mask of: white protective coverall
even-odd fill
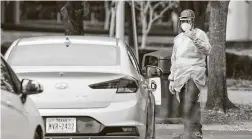
[[[190,38],[183,32],[179,34],[174,38],[174,42],[173,51],[171,59],[171,67],[170,69],[171,73],[168,78],[169,80],[173,80],[174,82],[174,89],[176,92],[180,92],[184,84],[191,78],[192,78],[199,89],[200,91],[205,86],[206,82],[206,77],[205,73],[206,69],[206,56],[210,53],[211,49],[211,47],[207,34],[203,31],[197,28],[194,29],[195,33],[195,39]]]

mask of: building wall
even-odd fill
[[[229,7],[229,11],[227,19],[227,35],[226,37],[227,41],[252,41],[252,2],[240,1],[230,1]]]

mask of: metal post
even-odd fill
[[[136,57],[139,63],[139,58],[138,47],[138,43],[137,36],[138,38],[137,33],[136,21],[135,12],[135,8],[134,1],[132,0],[131,10],[132,12],[131,11],[132,15],[132,21],[134,33],[133,32],[134,36],[134,45],[136,53],[135,52],[136,56]]]
[[[125,34],[124,27],[125,18],[124,16],[125,8],[124,1],[118,1],[117,7],[116,10],[117,10],[116,15],[116,38],[118,38],[124,41],[124,32]]]

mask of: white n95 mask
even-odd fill
[[[189,32],[192,27],[192,25],[188,23],[182,23],[181,26],[182,30],[186,32],[187,32],[188,30]]]

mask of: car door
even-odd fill
[[[145,95],[146,93],[147,95],[144,96],[147,97],[148,97],[148,94],[148,92],[147,94],[149,88],[147,80],[142,76],[141,70],[137,60],[134,53],[132,49],[128,46],[127,49],[128,47],[128,54],[132,63],[136,70],[138,74],[138,78],[140,79],[141,85],[144,89],[146,91]]]
[[[138,74],[138,77],[141,95],[140,102],[142,104],[143,108],[143,113],[141,114],[143,114],[141,118],[144,118],[141,120],[147,121],[147,114],[148,108],[149,94],[150,96],[148,82],[146,80],[142,75],[139,64],[138,63],[134,53],[130,47],[128,46],[127,45],[127,50],[129,58]]]
[[[2,120],[1,127],[1,133],[2,131],[1,138],[4,139],[27,139],[27,131],[29,123],[24,109],[22,100],[21,99],[21,94],[19,89],[20,87],[20,83],[19,85],[14,82],[8,66],[1,57],[1,106],[2,104],[1,111],[1,122]]]

